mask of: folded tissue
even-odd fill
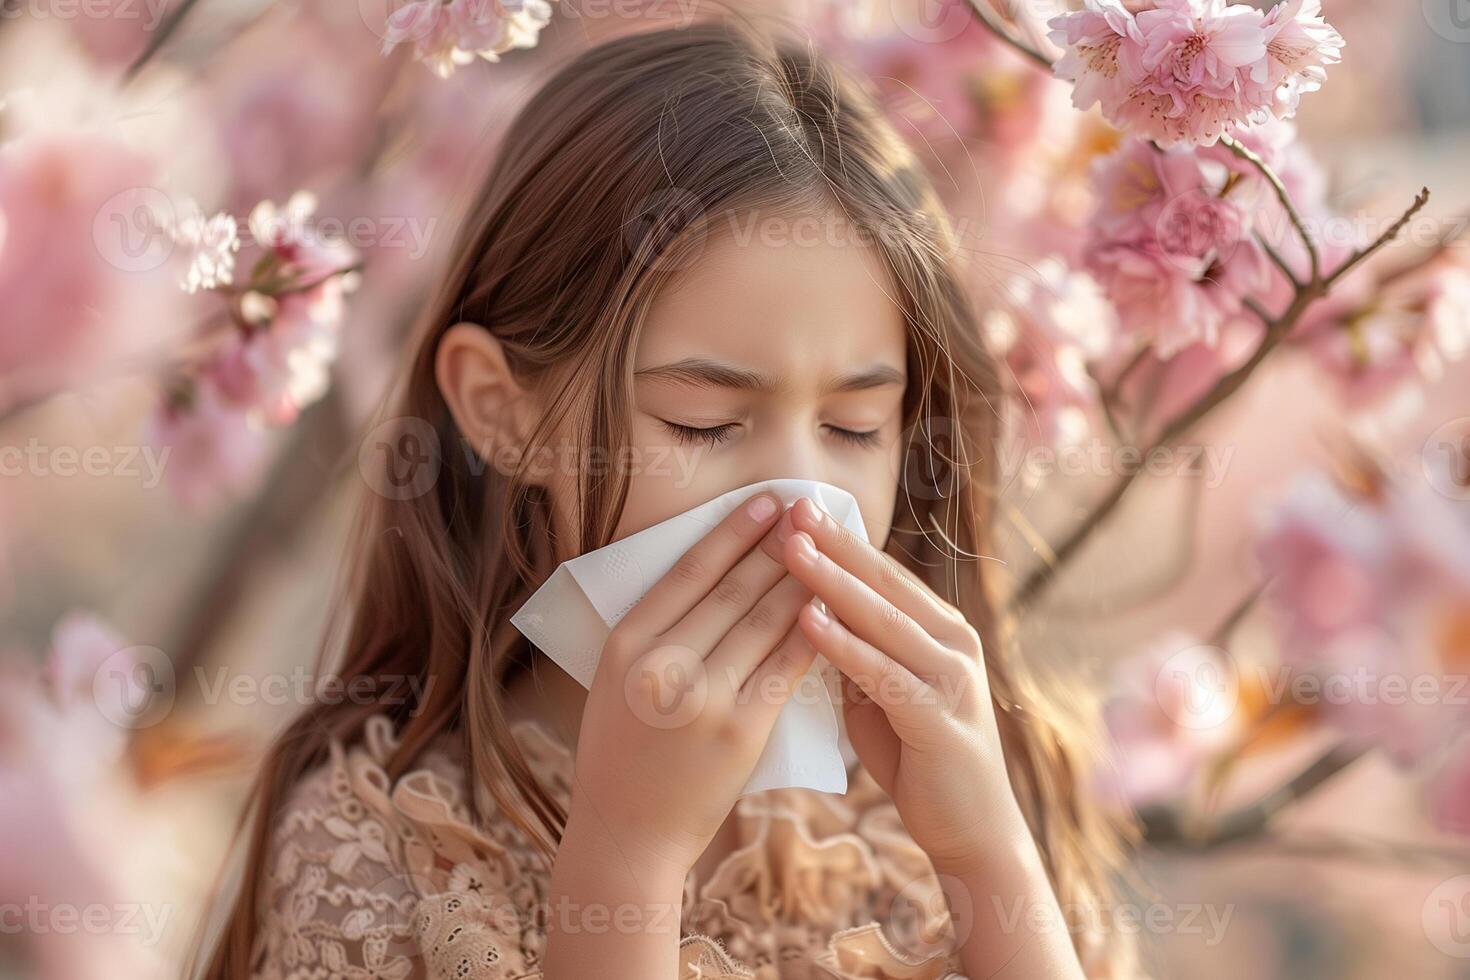
[[[805,496],[865,541],[868,536],[856,501],[848,492],[826,483],[796,479],[775,479],[752,484],[721,495],[687,511],[560,565],[512,617],[513,626],[585,688],[590,688],[602,648],[612,628],[697,541],[748,498],[761,491],[771,492],[787,506]],[[841,728],[833,695],[835,672],[820,654],[779,715],[766,746],[741,796],[769,789],[796,787],[841,794],[847,791],[847,763],[853,756]]]

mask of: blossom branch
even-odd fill
[[[1156,847],[1202,851],[1223,847],[1262,836],[1274,818],[1358,761],[1367,752],[1364,747],[1344,743],[1333,746],[1292,779],[1272,790],[1252,804],[1219,817],[1202,816],[1166,807],[1146,808],[1139,814],[1145,841]]]
[[[1279,175],[1255,152],[1228,134],[1222,134],[1219,141],[1235,155],[1251,164],[1271,186],[1308,252],[1310,259],[1310,282],[1315,282],[1321,278],[1321,260],[1315,240]],[[1279,255],[1273,253],[1268,247],[1267,251],[1274,261],[1285,269],[1285,264]],[[1297,283],[1296,276],[1290,276],[1293,283]]]
[[[1265,252],[1287,277],[1295,292],[1291,304],[1279,317],[1273,317],[1255,298],[1247,297],[1243,304],[1267,324],[1266,336],[1246,363],[1223,377],[1195,403],[1170,421],[1149,447],[1149,453],[1168,446],[1236,392],[1286,336],[1311,303],[1325,295],[1328,289],[1356,266],[1390,242],[1427,202],[1428,193],[1425,189],[1403,216],[1370,246],[1353,254],[1338,270],[1324,278],[1317,244],[1280,176],[1259,155],[1227,133],[1217,133],[1219,139],[1233,154],[1251,164],[1272,187],[1310,255],[1310,274],[1305,282],[1293,273],[1280,253],[1266,244]],[[1041,591],[1122,502],[1136,480],[1138,470],[1120,478],[1092,511],[1019,586],[1010,605],[1023,606]],[[985,28],[1049,73],[1055,69],[1052,60],[1014,34],[988,0],[968,0],[971,8]],[[1108,405],[1110,422],[1114,419]]]
[[[1053,68],[1053,60],[1011,32],[988,0],[968,0],[970,6],[979,20],[999,39],[1010,46],[1022,55],[1050,73]]]
[[[1355,267],[1383,248],[1396,237],[1415,215],[1427,205],[1430,197],[1430,190],[1426,187],[1421,190],[1408,210],[1369,246],[1357,250],[1333,273],[1327,279],[1325,284],[1329,287],[1341,279]]]
[[[1254,299],[1245,301],[1267,324],[1266,334],[1252,355],[1244,364],[1225,375],[1197,401],[1170,421],[1144,452],[1144,456],[1169,446],[1199,423],[1241,388],[1271,352],[1282,343],[1310,305],[1327,294],[1328,290],[1353,269],[1391,242],[1429,201],[1428,188],[1422,190],[1404,214],[1370,245],[1357,250],[1333,273],[1298,285],[1289,307],[1274,319]],[[1141,470],[1133,470],[1117,480],[1107,494],[1052,552],[1052,558],[1032,571],[1017,589],[1011,601],[1013,607],[1026,606],[1046,587],[1119,506],[1136,481]]]
[[[1267,256],[1293,287],[1298,289],[1303,285],[1296,273],[1290,266],[1283,257],[1262,234],[1256,233],[1253,237]],[[1263,317],[1264,320],[1270,317]]]
[[[146,47],[126,69],[122,77],[124,85],[134,79],[176,32],[190,12],[197,4],[198,0],[182,0],[179,4],[170,12],[159,26],[151,33]]]
[[[1314,828],[1310,835],[1286,835],[1275,833],[1264,835],[1257,843],[1283,856],[1313,859],[1339,860],[1345,859],[1402,866],[1430,866],[1443,864],[1455,867],[1470,866],[1470,849],[1404,842],[1377,840],[1323,832]]]

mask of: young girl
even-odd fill
[[[390,427],[363,458],[374,459],[342,620],[338,673],[349,689],[395,692],[367,705],[358,697],[312,707],[272,749],[257,790],[243,886],[206,967],[209,978],[825,978],[1117,976],[1129,968],[1117,941],[1075,927],[1104,901],[1116,844],[1081,787],[1081,768],[1050,709],[1017,678],[986,593],[998,384],[955,264],[957,250],[930,186],[863,88],[811,51],[720,20],[617,39],[586,52],[557,74],[520,113],[460,235],[451,267],[423,322]],[[697,544],[613,630],[589,691],[531,648],[507,620],[557,565],[740,486],[785,476],[837,484],[857,498],[870,541],[846,533],[811,504],[755,495]],[[857,758],[845,796],[789,788],[738,798],[781,708],[819,652],[843,675],[841,718]],[[654,710],[690,691],[696,707],[669,724]]]

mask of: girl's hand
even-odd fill
[[[568,834],[578,830],[621,853],[606,855],[659,880],[679,884],[719,830],[757,762],[781,708],[816,656],[794,623],[812,594],[781,564],[781,544],[792,530],[777,498],[758,493],[695,544],[610,633],[592,683],[580,725]]]
[[[977,631],[951,606],[895,561],[823,513],[811,500],[801,499],[789,511],[796,533],[787,538],[783,557],[792,574],[826,604],[828,615],[811,603],[800,612],[800,627],[814,647],[844,674],[844,716],[850,740],[863,765],[894,801],[906,828],[940,871],[961,877],[987,865],[990,858],[1030,841],[1021,812],[1008,779]]]

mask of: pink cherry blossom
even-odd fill
[[[1118,0],[1086,0],[1084,9],[1052,18],[1050,38],[1065,50],[1055,67],[1057,76],[1075,83],[1073,99],[1077,108],[1084,110],[1101,101],[1105,115],[1112,116],[1146,77],[1142,62],[1142,37],[1133,14]]]
[[[1280,655],[1284,667],[1331,683],[1338,696],[1320,701],[1325,716],[1348,734],[1379,743],[1401,764],[1415,763],[1457,731],[1470,730],[1470,714],[1452,695],[1470,670],[1470,519],[1427,486],[1394,484],[1380,474],[1362,476],[1366,489],[1351,491],[1319,474],[1306,474],[1295,483],[1285,497],[1263,514],[1258,553],[1271,585],[1270,596],[1280,624]]]
[[[177,291],[167,278],[150,285],[147,269],[139,270],[129,262],[147,255],[149,226],[131,223],[132,216],[150,213],[134,207],[111,207],[121,193],[153,183],[156,162],[109,138],[82,132],[25,135],[0,145],[0,297],[0,404],[7,385],[64,383],[100,363],[121,346],[124,312],[146,301],[151,285]]]
[[[240,247],[237,224],[233,216],[223,212],[207,218],[195,202],[189,201],[182,207],[172,233],[175,242],[188,249],[188,267],[180,286],[189,293],[216,288],[233,282],[235,255]]]
[[[1321,0],[1283,0],[1268,11],[1263,22],[1267,36],[1268,79],[1274,87],[1276,103],[1274,113],[1282,118],[1294,114],[1301,94],[1320,89],[1326,78],[1326,65],[1339,63],[1345,42],[1339,33],[1321,19]]]
[[[1294,0],[1268,18],[1252,6],[1216,0],[1160,0],[1131,8],[1115,0],[1085,0],[1083,8],[1051,19],[1051,38],[1065,49],[1054,70],[1059,77],[1075,82],[1074,102],[1081,109],[1100,103],[1105,117],[1132,135],[1166,145],[1184,142],[1208,146],[1234,126],[1294,114],[1301,93],[1320,87],[1325,65],[1339,60],[1342,37],[1321,21],[1316,0]]]
[[[1242,726],[1236,703],[1236,667],[1228,654],[1184,633],[1172,632],[1161,636],[1121,664],[1113,675],[1111,692],[1102,712],[1115,753],[1114,764],[1102,780],[1129,804],[1137,806],[1161,802],[1183,792],[1205,761],[1231,744],[1240,734]]]
[[[209,379],[190,385],[185,393],[166,397],[148,421],[145,438],[163,454],[165,478],[174,496],[191,509],[200,509],[253,488],[261,474],[268,446],[264,430],[251,422],[245,413],[226,402]]]
[[[138,899],[139,883],[123,872],[117,841],[137,841],[143,828],[136,820],[136,785],[124,758],[128,732],[113,721],[105,701],[115,689],[93,683],[98,668],[130,646],[111,628],[89,613],[71,612],[55,626],[51,651],[42,668],[24,651],[0,652],[0,793],[0,825],[26,846],[0,850],[0,905],[43,901],[54,907],[64,905],[80,908]],[[146,946],[135,931],[86,929],[25,931],[7,946],[8,959],[16,957],[21,974],[44,980],[88,980],[101,977],[144,978],[167,972],[157,950]],[[129,673],[125,662],[118,664],[125,679]]]
[[[1218,340],[1214,343],[1196,342],[1164,359],[1150,349],[1141,352],[1135,347],[1120,347],[1096,369],[1100,376],[1116,384],[1117,411],[1122,424],[1131,431],[1140,433],[1157,429],[1158,425],[1176,417],[1199,399],[1227,373],[1243,364],[1260,343],[1265,328],[1252,314],[1229,318],[1220,327]]]
[[[1307,347],[1348,408],[1362,413],[1390,404],[1398,397],[1415,394],[1416,387],[1443,379],[1451,365],[1464,360],[1470,349],[1470,266],[1461,249],[1449,249],[1432,261],[1386,283],[1375,282],[1369,274],[1346,279],[1342,296],[1329,296],[1322,311],[1299,327],[1292,342]]]
[[[273,312],[266,326],[235,334],[228,339],[207,371],[221,393],[233,405],[250,415],[256,423],[281,426],[294,422],[302,409],[320,399],[329,386],[329,368],[338,355],[344,291],[341,277],[333,277],[307,292],[289,293],[267,304]]]
[[[1054,256],[1036,264],[1035,269],[1012,277],[1004,286],[1002,302],[986,313],[982,324],[993,352],[1004,360],[1021,401],[1016,413],[1027,441],[1056,445],[1076,443],[1087,433],[1090,414],[1096,409],[1097,389],[1087,365],[1103,357],[1116,340],[1117,321],[1113,309],[1089,275],[1069,268]]]
[[[1062,98],[1060,108],[1051,105],[1052,88],[1067,88],[1039,72],[966,11],[966,0],[940,0],[933,17],[936,23],[963,18],[964,28],[946,40],[917,39],[901,32],[859,41],[841,41],[861,68],[883,92],[884,107],[899,119],[904,131],[915,136],[914,142],[933,152],[943,152],[951,144],[973,138],[984,138],[988,153],[1009,157],[1035,148],[1034,140],[1045,125],[1077,124],[1076,115]],[[966,152],[962,142],[955,155]]]
[[[1099,198],[1083,260],[1115,305],[1124,330],[1165,360],[1196,342],[1217,343],[1223,325],[1243,312],[1243,299],[1269,283],[1268,261],[1251,234],[1252,214],[1261,190],[1251,181],[1228,181],[1227,168],[1191,149],[1158,150],[1145,142],[1131,141],[1097,165],[1094,175]]]
[[[345,313],[345,294],[356,286],[356,251],[343,242],[319,235],[311,223],[316,201],[310,194],[297,193],[281,208],[266,200],[253,209],[249,222],[252,238],[266,249],[254,272],[255,280],[239,300],[244,322],[220,344],[203,368],[212,389],[259,425],[287,425],[326,392],[330,368],[339,353],[339,338]]]
[[[512,49],[533,47],[537,42],[540,30],[550,21],[551,9],[548,0],[414,0],[395,11],[388,18],[384,38],[384,54],[403,43],[414,42],[416,56],[442,77],[450,76],[456,67],[472,63],[476,56],[492,62],[499,60],[499,55]]]

